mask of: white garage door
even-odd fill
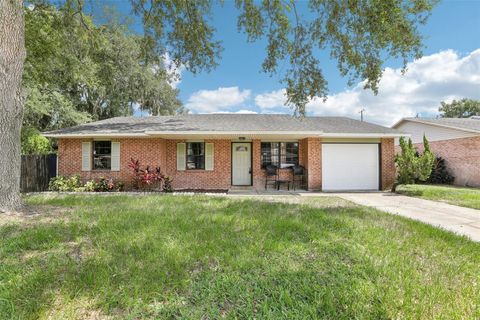
[[[322,144],[322,188],[324,191],[345,190],[379,190],[379,144]]]

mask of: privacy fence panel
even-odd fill
[[[20,186],[22,192],[33,192],[44,191],[48,189],[48,183],[51,178],[56,176],[57,166],[57,154],[49,154],[47,155],[22,155],[21,162],[21,175]]]

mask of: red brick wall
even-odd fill
[[[105,171],[93,171],[85,172],[81,171],[81,143],[85,141],[93,141],[86,139],[60,139],[58,143],[59,147],[58,167],[59,174],[68,176],[78,174],[85,180],[103,177],[124,181],[128,186],[132,179],[131,172],[128,166],[131,157],[139,159],[142,165],[149,165],[153,167],[160,166],[165,173],[173,178],[173,188],[178,189],[228,189],[231,185],[231,140],[204,140],[214,143],[214,170],[210,171],[202,170],[187,170],[179,171],[176,167],[176,144],[186,140],[166,140],[158,138],[126,138],[112,140],[120,142],[121,161],[121,168],[119,172]],[[310,190],[321,190],[322,175],[321,170],[321,138],[307,138],[299,141],[299,163],[308,169],[308,186]],[[394,148],[393,139],[382,139],[381,149],[382,155],[382,189],[389,189],[394,180],[395,176],[395,168],[393,158]],[[265,174],[261,167],[261,140],[252,140],[252,164],[253,186],[263,190],[265,182]],[[279,176],[283,179],[288,179],[292,176],[290,169],[282,169]]]
[[[58,139],[58,171],[59,175],[71,176],[78,173],[84,181],[93,179],[97,179],[101,177],[112,178],[116,180],[122,181],[129,185],[132,179],[131,169],[127,167],[132,157],[139,160],[142,165],[149,165],[152,167],[160,166],[162,170],[165,170],[165,140],[158,138],[121,138],[111,140],[120,143],[120,171],[101,170],[89,171],[81,171],[82,153],[82,142],[93,141],[93,139]]]
[[[381,151],[381,190],[389,190],[392,186],[395,181],[396,175],[396,171],[394,159],[395,151],[394,142],[394,138],[383,138],[380,145]]]
[[[302,143],[304,147],[302,150],[303,156],[305,160],[304,166],[305,166],[308,172],[308,186],[309,190],[321,190],[322,180],[321,155],[322,149],[321,138],[307,138],[302,140]]]
[[[166,174],[173,178],[173,189],[229,189],[231,184],[231,140],[205,140],[205,143],[214,143],[214,170],[177,170],[176,165],[176,153],[177,143],[186,141],[184,140],[166,140],[166,164]]]
[[[253,185],[254,187],[259,189],[264,188],[265,184],[265,174],[261,167],[261,140],[255,139],[257,140],[252,140],[252,167],[253,181]]]
[[[429,142],[431,150],[437,155],[445,159],[448,171],[455,177],[454,185],[465,186],[480,187],[480,136],[473,137],[436,141]],[[418,148],[419,152],[423,152],[423,144],[414,144]],[[399,152],[399,147],[396,148]]]

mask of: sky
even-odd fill
[[[364,117],[366,121],[389,126],[402,118],[411,116],[432,117],[437,116],[440,102],[464,98],[473,98],[480,99],[480,0],[468,1],[443,1],[436,6],[426,25],[419,28],[425,38],[422,58],[409,62],[406,74],[402,75],[400,71],[401,63],[397,60],[386,60],[383,77],[380,83],[378,95],[374,95],[370,90],[364,90],[362,83],[347,86],[347,79],[341,77],[336,67],[336,62],[329,59],[327,51],[317,53],[325,76],[328,82],[329,94],[325,103],[322,99],[314,98],[307,105],[307,114],[318,116],[345,116],[358,119],[360,110],[365,109]],[[226,0],[223,7],[216,6],[213,13],[212,23],[216,29],[216,39],[222,40],[223,51],[219,66],[211,72],[194,75],[182,68],[178,71],[182,78],[174,84],[180,91],[180,98],[184,105],[192,113],[235,112],[254,113],[292,113],[292,110],[284,105],[285,99],[283,87],[276,78],[260,72],[262,62],[265,57],[265,42],[247,43],[245,35],[237,31],[236,20],[237,12],[232,1]],[[111,0],[102,3],[115,5],[123,13],[130,14],[129,1]],[[136,22],[132,27],[141,33],[141,24]]]

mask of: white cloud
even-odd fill
[[[255,104],[263,111],[268,111],[273,109],[282,108],[289,108],[284,105],[286,101],[286,89],[281,89],[274,91],[256,95],[255,98]]]
[[[451,49],[427,56],[413,62],[409,63],[406,74],[402,75],[400,69],[386,68],[379,86],[379,93],[376,97],[371,91],[363,89],[363,82],[352,88],[339,93],[330,95],[325,103],[321,98],[312,99],[306,107],[309,114],[328,116],[348,116],[354,118],[359,118],[359,112],[362,108],[366,108],[365,120],[385,125],[391,125],[402,117],[414,116],[418,113],[422,116],[436,116],[441,101],[449,101],[466,97],[480,99],[480,48],[463,57]],[[255,101],[258,107],[263,111],[286,108],[283,104],[285,103],[284,90],[279,90],[255,96]]]
[[[258,114],[258,112],[252,110],[240,109],[242,110],[234,111],[225,111],[213,112],[216,114]]]
[[[251,90],[241,90],[236,86],[234,87],[221,87],[215,90],[201,90],[192,94],[185,105],[185,107],[193,112],[198,113],[228,112],[234,111],[232,108],[241,106],[244,102],[250,98],[251,94]]]

